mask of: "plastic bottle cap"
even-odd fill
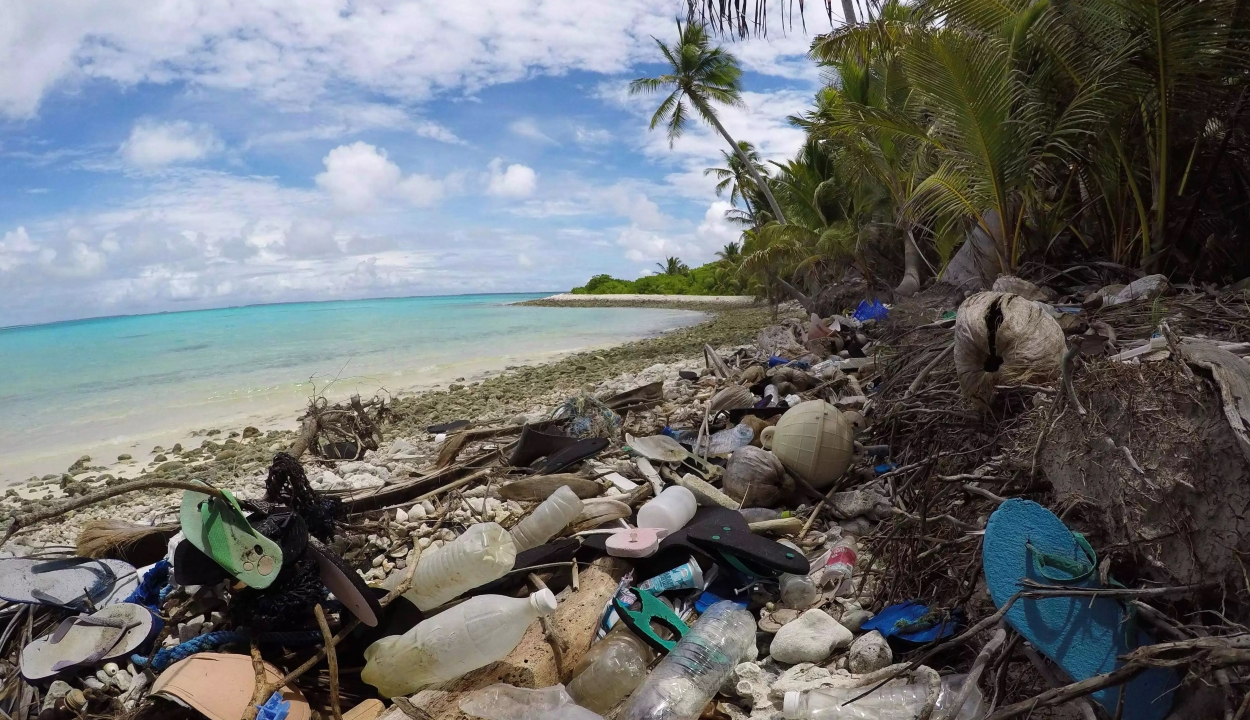
[[[548,589],[542,589],[530,595],[530,601],[533,607],[538,611],[540,615],[549,615],[555,612],[557,608],[557,601],[555,595]]]
[[[789,720],[793,720],[798,717],[801,695],[800,691],[787,691],[784,696],[782,713],[784,717]]]

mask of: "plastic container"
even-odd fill
[[[543,544],[569,525],[583,511],[583,503],[573,490],[566,486],[561,486],[510,531],[518,553]]]
[[[742,447],[749,445],[754,438],[754,429],[744,424],[740,424],[730,428],[725,429],[712,434],[707,441],[707,454],[715,456],[727,455]]]
[[[414,574],[412,588],[404,596],[423,611],[430,610],[459,596],[465,592],[502,577],[513,568],[517,551],[511,535],[497,523],[482,523],[473,526],[453,541],[439,548],[423,553]]]
[[[604,720],[600,715],[576,704],[562,684],[536,689],[527,689],[504,684],[496,684],[468,694],[459,701],[460,711],[470,717],[482,718],[486,720]]]
[[[821,591],[811,576],[805,575],[782,574],[779,578],[780,591],[782,604],[788,608],[803,610],[814,606],[821,598]]]
[[[526,598],[514,598],[496,595],[485,595],[472,598],[420,623],[403,635],[386,637],[371,644],[365,651],[366,665],[360,676],[363,680],[376,687],[384,697],[407,695],[423,687],[457,678],[471,671],[504,658],[519,644],[529,625],[540,616],[550,614],[556,610],[556,599],[550,590],[543,589]]]
[[[724,601],[711,606],[634,692],[620,718],[624,720],[695,720],[708,702],[728,678],[733,668],[755,644],[755,624],[753,615],[735,603]]]
[[[655,595],[672,590],[690,590],[695,589],[702,590],[704,586],[704,579],[702,570],[699,564],[692,558],[687,563],[648,579],[639,584],[639,588]]]
[[[782,513],[773,508],[757,507],[746,507],[739,510],[748,523],[752,523],[778,519],[782,517]]]
[[[847,470],[854,451],[854,428],[838,409],[822,400],[814,400],[801,403],[787,411],[774,427],[761,431],[761,445],[773,452],[787,469],[801,477],[818,490],[827,488]]]
[[[647,675],[647,667],[655,656],[654,651],[622,625],[618,625],[588,651],[574,669],[574,676],[567,688],[569,695],[581,706],[601,714],[605,713],[636,689]]]
[[[822,586],[836,590],[853,577],[858,551],[856,539],[853,535],[845,534],[834,545],[822,571],[820,582]]]
[[[681,529],[692,519],[697,509],[697,500],[691,491],[683,487],[674,485],[663,490],[660,495],[644,504],[637,512],[639,527],[664,528],[671,534]]]
[[[919,683],[882,688],[848,705],[843,704],[864,692],[864,688],[841,689],[837,688],[820,688],[802,693],[793,691],[785,693],[782,716],[788,720],[914,720],[927,699],[927,686]],[[956,675],[944,677],[933,717],[944,717],[947,710],[958,694],[966,675]],[[979,720],[985,716],[984,699],[978,687],[974,689],[956,716],[955,720]]]

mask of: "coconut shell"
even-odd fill
[[[740,502],[743,507],[772,507],[781,497],[784,468],[779,459],[771,452],[751,446],[746,446],[735,451],[731,456],[722,481],[725,494]]]

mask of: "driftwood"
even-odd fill
[[[108,499],[135,491],[166,488],[190,490],[226,500],[225,495],[218,489],[198,482],[158,478],[147,478],[133,481],[109,487],[68,500],[51,508],[36,510],[14,517],[0,543],[0,548],[18,531]]]

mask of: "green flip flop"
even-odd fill
[[[184,492],[180,512],[181,528],[188,542],[210,557],[235,578],[256,589],[264,589],[273,583],[282,568],[283,560],[282,552],[278,544],[256,531],[250,526],[234,496],[228,491],[221,491],[228,502],[206,494],[188,490]]]

